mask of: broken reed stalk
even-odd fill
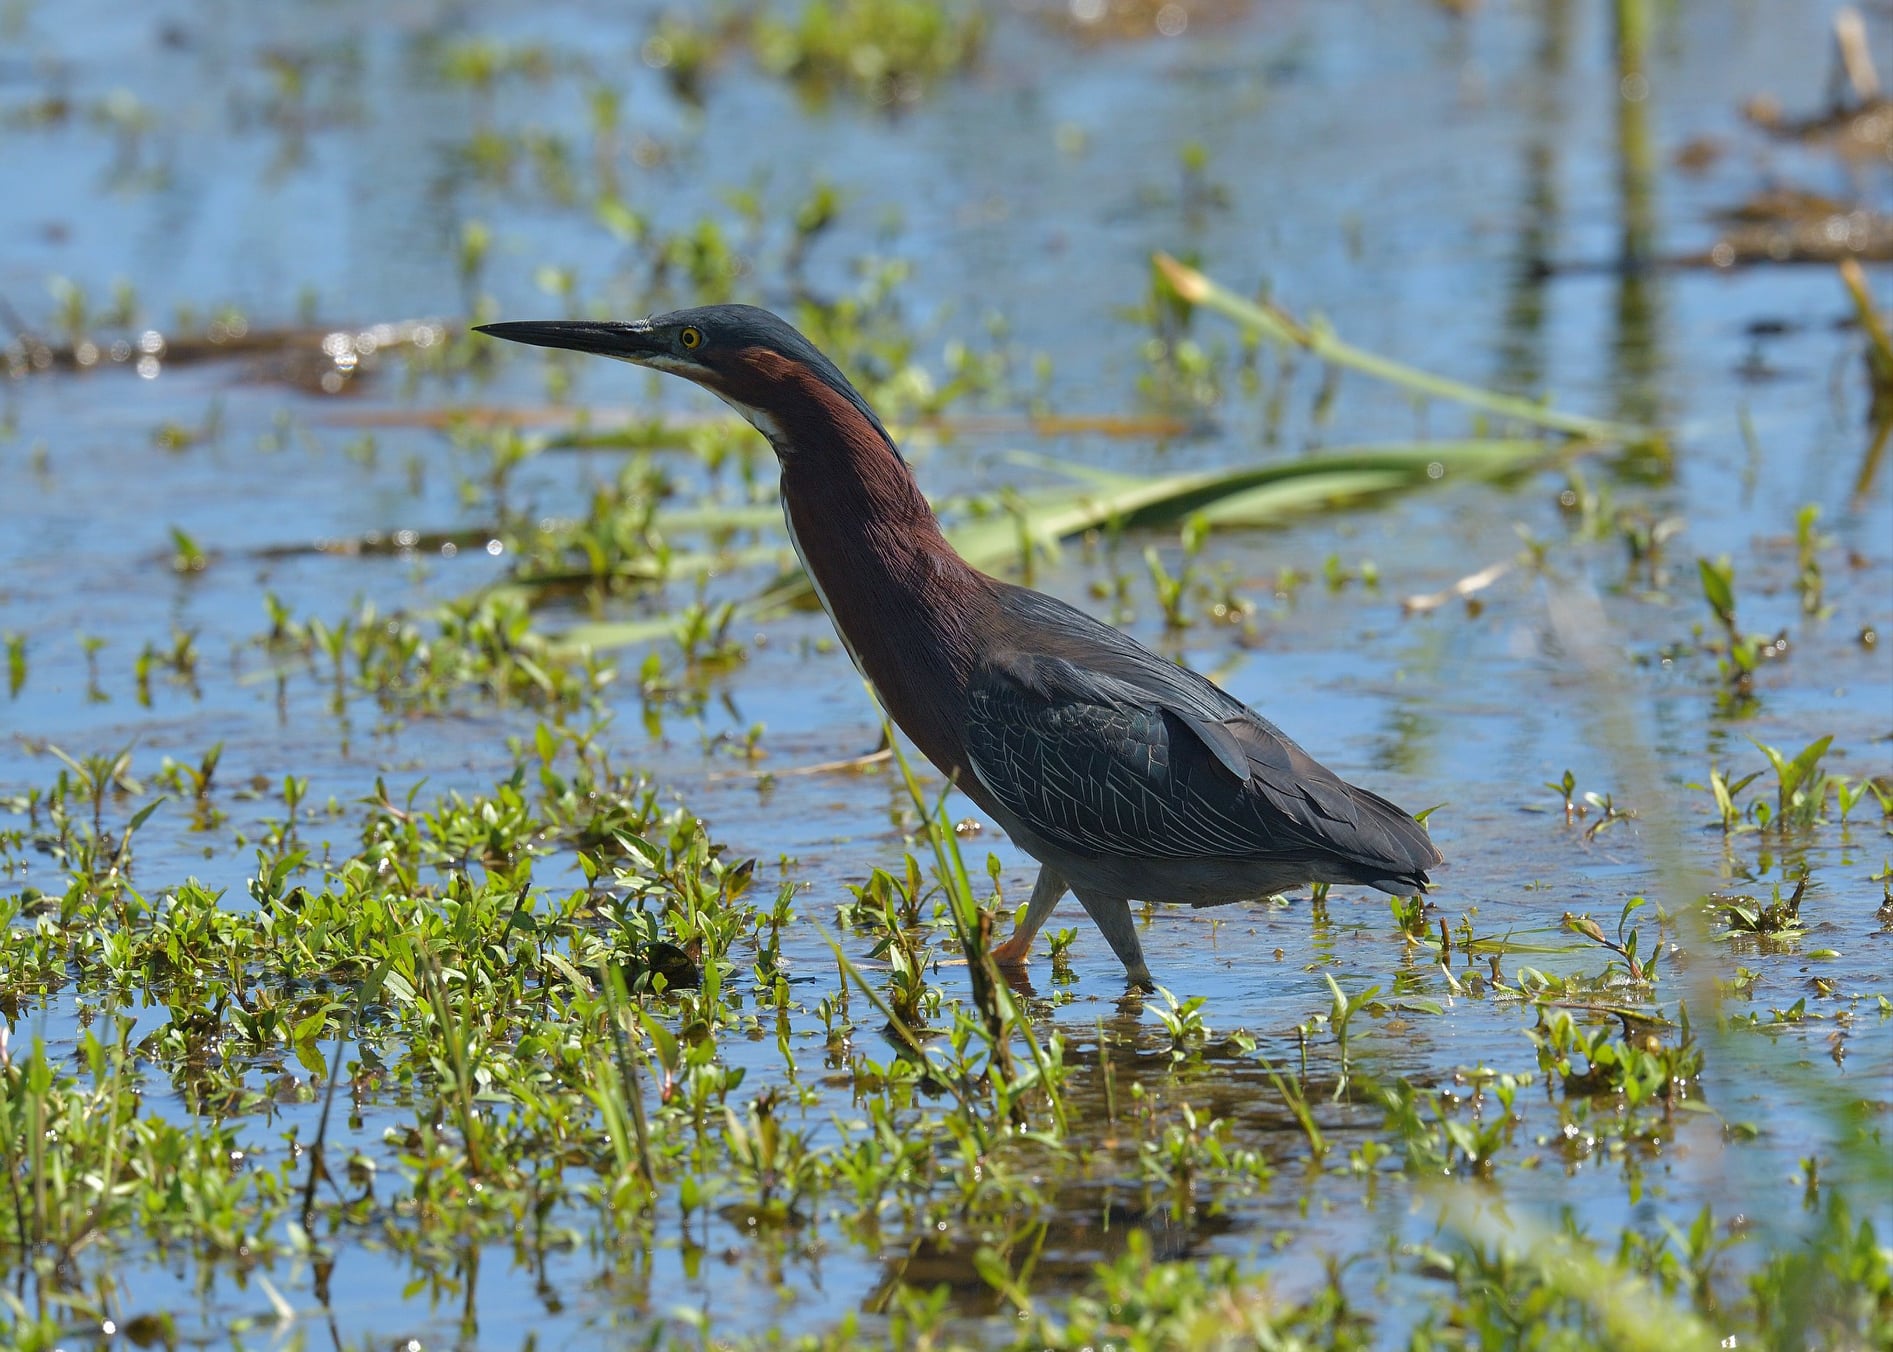
[[[1868,339],[1867,362],[1872,390],[1872,434],[1853,487],[1853,497],[1856,502],[1863,500],[1871,490],[1893,430],[1893,339],[1883,318],[1874,305],[1863,270],[1855,259],[1845,258],[1838,265],[1839,276],[1854,304],[1859,322]]]
[[[1837,64],[1835,86],[1844,78],[1851,91],[1855,105],[1871,103],[1881,97],[1881,88],[1863,18],[1858,10],[1850,5],[1837,10],[1833,20]],[[1843,104],[1837,87],[1833,92],[1832,101],[1837,108]]]
[[[1871,490],[1890,438],[1893,434],[1893,411],[1881,417],[1875,425],[1874,434],[1864,457],[1853,488],[1853,497],[1856,503],[1865,499]]]
[[[1864,272],[1857,260],[1845,257],[1838,264],[1839,275],[1853,302],[1860,323],[1869,340],[1868,357],[1877,397],[1893,396],[1893,339],[1875,306],[1867,286]]]

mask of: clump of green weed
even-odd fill
[[[1702,1051],[1692,1038],[1685,1012],[1676,1043],[1665,1042],[1651,1021],[1626,1016],[1623,1033],[1615,1036],[1608,1025],[1586,1032],[1567,1009],[1539,1008],[1539,1024],[1528,1033],[1538,1050],[1540,1068],[1559,1077],[1567,1094],[1585,1097],[1619,1095],[1631,1109],[1646,1102],[1674,1103],[1688,1096],[1702,1069]]]
[[[933,85],[975,61],[985,37],[985,17],[978,7],[963,2],[938,3],[933,0],[806,0],[797,19],[785,22],[766,12],[755,21],[750,39],[762,67],[790,79],[807,95],[818,100],[845,91],[884,108],[916,104]]]

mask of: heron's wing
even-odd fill
[[[967,745],[971,767],[983,786],[1037,834],[1065,848],[1093,856],[1341,859],[1377,877],[1416,874],[1438,858],[1417,824],[1399,809],[1339,779],[1266,721],[1201,676],[1163,660],[1118,631],[1038,593],[1009,588],[1006,602],[1012,639],[976,673],[969,690]]]

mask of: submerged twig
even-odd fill
[[[804,777],[835,773],[852,773],[882,764],[892,759],[892,749],[884,744],[880,749],[856,756],[785,769],[770,769],[715,772],[705,776],[710,781],[744,778],[775,778]]]
[[[1515,564],[1510,560],[1503,560],[1460,579],[1447,588],[1433,593],[1410,596],[1401,600],[1402,612],[1409,614],[1427,613],[1457,599],[1470,596],[1490,586],[1508,573]]]

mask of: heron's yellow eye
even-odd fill
[[[685,327],[679,335],[679,340],[686,349],[693,350],[699,347],[703,341],[703,335],[696,327]]]

